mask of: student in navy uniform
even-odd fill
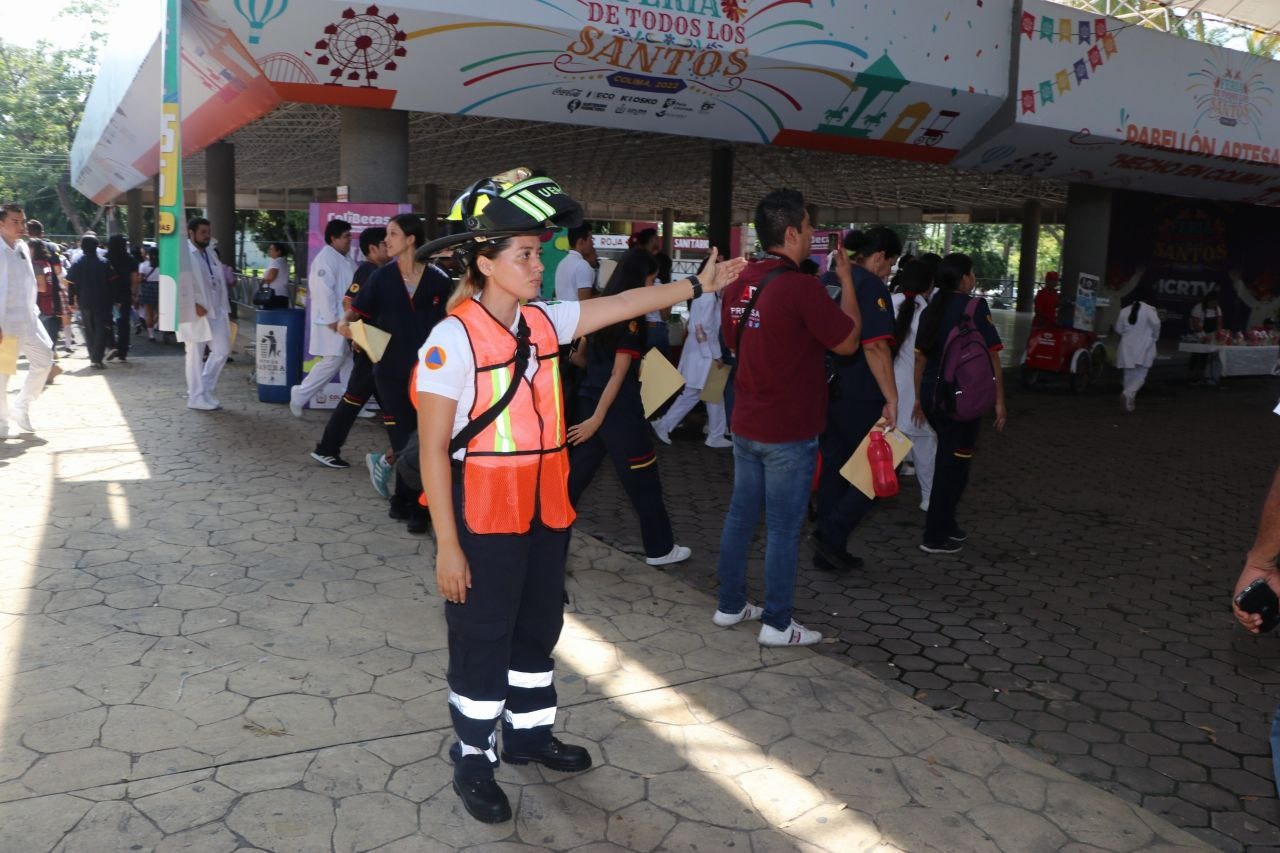
[[[963,422],[954,420],[936,405],[936,383],[942,365],[947,337],[959,323],[971,300],[978,299],[973,318],[987,345],[995,379],[997,396],[993,422],[997,431],[1003,431],[1006,420],[1003,374],[999,358],[1003,345],[985,299],[970,296],[976,284],[972,259],[965,254],[953,253],[943,258],[936,271],[936,293],[921,316],[916,342],[916,406],[911,417],[917,425],[926,419],[937,434],[935,477],[920,550],[934,554],[952,554],[960,551],[968,535],[957,523],[957,508],[967,484],[981,419]]]
[[[844,247],[853,261],[853,279],[862,319],[860,350],[851,356],[832,355],[835,377],[831,384],[826,429],[820,438],[822,468],[817,496],[817,525],[814,535],[815,567],[832,571],[847,571],[861,567],[862,560],[847,553],[847,540],[873,502],[838,473],[870,430],[883,417],[892,428],[897,422],[897,392],[893,368],[894,319],[891,297],[885,282],[903,248],[900,238],[889,228],[875,227],[865,231],[852,231],[844,237]]]
[[[379,401],[394,453],[399,454],[417,429],[416,412],[409,395],[409,382],[420,348],[433,328],[445,314],[447,301],[454,284],[448,275],[432,264],[415,260],[415,251],[426,242],[422,220],[414,214],[400,214],[389,221],[385,239],[387,254],[394,261],[379,268],[357,294],[353,309],[366,321],[389,333],[390,339],[383,357],[373,368]],[[430,525],[426,509],[418,504],[418,494],[398,474],[388,516],[394,519],[407,520],[410,533],[425,533]]]
[[[587,369],[578,387],[575,424],[567,431],[570,446],[569,500],[575,507],[604,458],[608,455],[639,518],[647,564],[657,566],[673,564],[689,558],[691,550],[674,542],[670,519],[665,508],[652,434],[645,416],[640,390],[639,363],[648,346],[647,326],[636,318],[601,329],[587,340]],[[609,296],[653,284],[659,266],[655,257],[643,247],[629,249],[617,265],[602,295]]]
[[[371,396],[377,398],[373,363],[364,352],[353,346],[353,364],[344,394],[331,414],[321,439],[311,456],[323,465],[326,459],[339,459],[341,450],[360,411]],[[339,322],[337,331],[345,338],[350,339],[349,323],[360,317],[352,309],[355,300],[374,272],[387,261],[384,244],[386,228],[372,227],[362,230],[359,239],[359,245],[365,260],[357,266],[353,279],[342,299],[344,318]]]

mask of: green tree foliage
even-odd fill
[[[43,40],[31,48],[18,46],[0,35],[0,198],[22,202],[29,216],[41,219],[50,234],[77,234],[97,224],[103,211],[70,188],[69,154],[83,111],[84,102],[93,83],[97,59],[94,45],[103,43],[103,35],[97,31],[81,46],[71,49],[56,49]],[[114,5],[114,0],[86,0],[68,5],[60,16],[88,17],[99,30]],[[38,12],[30,9],[21,20],[10,21],[17,26],[57,26],[59,19],[42,19]]]

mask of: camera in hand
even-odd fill
[[[1240,609],[1248,613],[1260,615],[1262,619],[1259,631],[1266,632],[1272,630],[1280,619],[1280,600],[1264,578],[1257,578],[1236,596],[1235,602]]]

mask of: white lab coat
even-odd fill
[[[677,367],[689,388],[703,389],[712,363],[720,357],[719,333],[721,317],[719,293],[704,293],[693,302],[688,321],[688,330]]]
[[[1114,324],[1114,331],[1121,337],[1116,357],[1116,367],[1121,368],[1150,367],[1155,360],[1157,342],[1161,332],[1161,322],[1157,311],[1153,306],[1141,301],[1135,324],[1129,324],[1130,307],[1126,306],[1122,308]]]
[[[22,339],[34,339],[52,349],[52,343],[39,317],[37,302],[37,285],[31,260],[29,247],[24,240],[18,240],[12,248],[6,244],[0,245],[0,333]]]
[[[342,320],[342,297],[354,279],[356,267],[347,257],[341,254],[330,245],[326,245],[318,254],[310,267],[307,290],[310,330],[309,352],[314,356],[343,356],[349,348],[347,340],[327,326]]]
[[[210,247],[202,254],[196,245],[188,241],[189,254],[187,275],[181,277],[179,291],[179,325],[177,336],[180,341],[193,343],[213,340],[215,327],[225,327],[225,322],[230,312],[230,303],[222,265]],[[197,315],[195,308],[198,304],[206,309],[206,316],[202,318]]]
[[[919,323],[928,302],[923,295],[915,295],[916,309],[908,334],[900,344],[899,351],[893,363],[896,387],[898,392],[898,426],[905,432],[921,429],[933,433],[930,427],[916,428],[911,422],[911,415],[916,402],[915,381],[914,375],[916,354],[914,346]],[[893,314],[895,318],[905,299],[905,293],[894,293],[892,297]]]

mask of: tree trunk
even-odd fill
[[[69,175],[64,174],[63,178],[56,184],[56,193],[63,213],[71,223],[74,234],[81,235],[87,230],[81,217],[72,202],[70,195],[70,184]]]

